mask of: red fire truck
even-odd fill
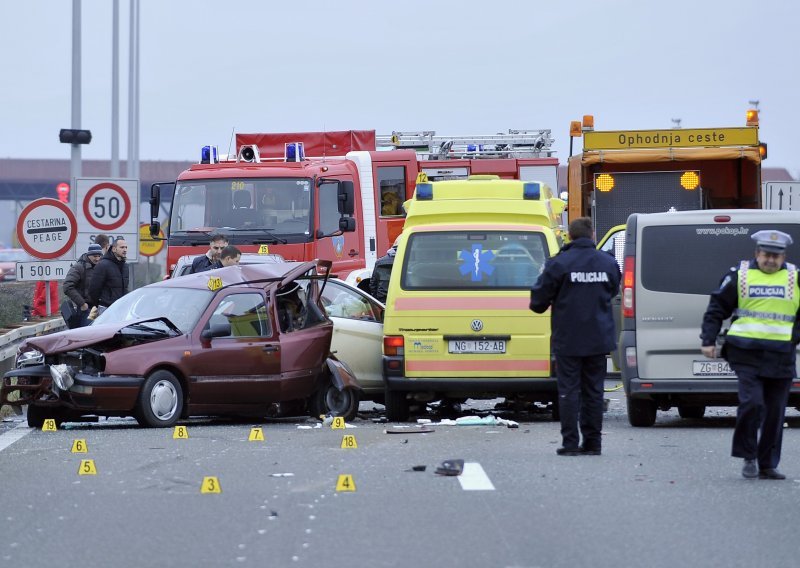
[[[359,286],[366,286],[376,259],[384,254],[402,230],[404,219],[403,202],[412,196],[417,175],[424,171],[430,180],[463,178],[478,174],[493,174],[505,178],[542,181],[555,188],[558,160],[552,156],[550,130],[512,130],[507,133],[484,136],[436,136],[435,131],[399,132],[377,137],[374,131],[354,131],[254,134],[237,134],[235,155],[218,157],[216,147],[204,146],[201,161],[180,174],[176,182],[154,184],[151,191],[151,234],[159,234],[162,202],[170,216],[164,224],[168,231],[168,272],[180,256],[207,252],[209,234],[221,232],[243,252],[279,253],[288,260],[328,259],[333,261],[333,273]]]

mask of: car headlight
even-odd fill
[[[22,367],[40,365],[44,364],[44,354],[40,351],[36,349],[29,349],[29,350],[18,352],[15,365],[16,368]]]
[[[50,365],[50,374],[55,384],[59,390],[66,391],[74,384],[73,373],[72,368],[65,364]]]

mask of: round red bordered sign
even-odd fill
[[[83,213],[90,224],[98,229],[105,231],[112,231],[124,225],[131,213],[131,203],[127,193],[123,188],[116,184],[107,182],[94,185],[88,192],[83,201]]]
[[[45,198],[33,201],[24,208],[17,221],[17,237],[21,247],[30,254],[39,259],[50,260],[59,258],[68,252],[73,246],[77,237],[77,221],[75,215],[67,205],[55,199]]]

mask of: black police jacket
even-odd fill
[[[618,293],[621,277],[618,265],[613,257],[605,252],[598,251],[590,238],[579,238],[564,246],[556,256],[548,260],[543,271],[531,291],[530,309],[537,313],[542,313],[552,306],[552,349],[555,354],[569,356],[584,356],[606,354],[616,349],[615,329],[611,303],[612,298]]]

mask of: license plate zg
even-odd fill
[[[721,360],[708,360],[704,361],[696,360],[693,363],[693,376],[735,376],[734,372],[731,368],[727,361]]]

